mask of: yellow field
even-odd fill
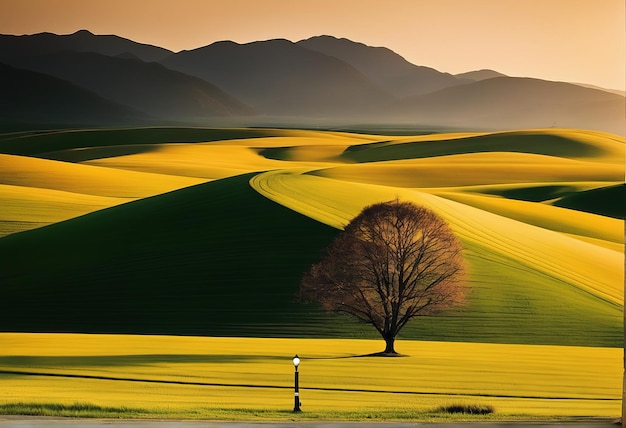
[[[364,355],[380,350],[382,341],[364,340],[209,338],[149,336],[2,333],[0,339],[0,376],[3,392],[0,403],[25,402],[71,404],[78,403],[148,409],[156,413],[165,411],[174,416],[221,409],[289,410],[293,404],[293,373],[292,356],[297,353],[302,359],[300,370],[301,398],[306,412],[346,412],[432,410],[439,406],[455,403],[491,404],[500,417],[515,415],[542,416],[618,416],[620,409],[622,349],[436,342],[398,341],[397,350],[407,356],[396,358],[369,357]],[[6,373],[7,371],[88,376],[93,378],[49,377]],[[149,384],[140,380],[163,381]]]
[[[400,160],[338,166],[320,171],[319,175],[330,178],[351,181],[401,187],[444,187],[509,183],[558,182],[575,180],[582,181],[618,181],[623,173],[623,166],[596,162],[565,159],[539,155],[516,153],[474,153],[459,155],[443,156],[436,158]]]
[[[271,200],[334,228],[342,229],[364,206],[398,197],[431,208],[449,222],[473,260],[472,286],[495,287],[490,281],[506,282],[478,263],[483,259],[510,263],[523,280],[513,278],[514,286],[524,286],[525,275],[538,273],[561,285],[606,302],[617,314],[624,301],[624,220],[542,204],[496,196],[489,191],[564,185],[581,191],[624,183],[625,139],[608,134],[571,130],[540,130],[531,132],[572,139],[572,151],[557,141],[552,154],[509,151],[454,152],[413,158],[380,155],[409,153],[415,146],[439,141],[469,144],[486,133],[463,133],[416,136],[363,135],[323,131],[272,130],[275,136],[200,143],[167,143],[142,146],[142,150],[121,150],[125,155],[109,156],[124,146],[84,148],[95,155],[85,162],[64,162],[30,157],[0,154],[0,236],[53,223],[119,204],[226,177],[255,172],[249,186]],[[442,405],[457,403],[494,405],[498,417],[528,416],[547,417],[588,416],[617,417],[621,411],[622,348],[399,341],[396,349],[407,356],[390,359],[364,356],[382,349],[382,341],[354,340],[218,338],[145,336],[0,333],[0,403],[77,403],[145,409],[150,415],[164,417],[214,417],[224,410],[242,418],[242,409],[288,411],[293,405],[293,354],[300,354],[302,398],[304,412],[344,412],[430,412]],[[541,301],[530,316],[551,320],[552,300]],[[356,156],[371,149],[382,158],[357,161]],[[71,150],[54,152],[59,159],[70,155]],[[491,315],[489,304],[482,301],[484,314]],[[506,317],[507,307],[493,312]],[[529,131],[515,131],[512,136],[528,135]],[[40,376],[36,373],[74,376]]]
[[[8,234],[39,227],[140,198],[151,196],[193,185],[207,180],[169,175],[129,171],[19,156],[0,154],[0,237]]]
[[[578,211],[570,210],[546,204],[502,198],[495,196],[488,196],[460,191],[456,192],[443,189],[438,189],[431,192],[436,195],[495,214],[536,226],[559,232],[621,252],[623,248],[624,233],[623,228],[624,224],[621,220]]]
[[[623,303],[623,253],[512,219],[426,193],[406,189],[346,182],[301,174],[302,171],[279,171],[265,173],[254,177],[251,184],[264,195],[288,207],[332,226],[341,228],[366,205],[382,200],[390,200],[397,196],[430,208],[446,219],[464,242],[483,245],[498,253],[505,254],[520,260],[536,269],[617,303]],[[559,211],[561,216],[577,218],[579,213],[564,209]],[[545,221],[556,222],[558,217],[551,211]],[[623,221],[616,220],[615,225],[623,228]],[[618,227],[611,226],[614,236]],[[600,224],[604,224],[602,216],[592,216],[599,217]]]
[[[274,136],[196,143],[143,144],[138,152],[133,154],[112,155],[112,150],[133,152],[133,144],[111,147],[87,147],[51,153],[58,158],[72,159],[72,152],[93,153],[94,159],[76,163],[0,154],[0,184],[23,187],[32,195],[34,189],[46,189],[97,196],[133,199],[154,195],[207,181],[250,172],[277,171],[289,172],[307,170],[316,175],[333,179],[341,186],[344,181],[386,186],[395,189],[413,188],[440,194],[454,188],[454,192],[479,191],[479,186],[539,183],[569,183],[592,182],[599,186],[624,182],[624,141],[619,136],[591,131],[544,129],[503,133],[450,133],[416,136],[367,135],[336,132],[298,130],[270,130]],[[519,138],[530,134],[568,138],[574,143],[585,146],[591,154],[576,154],[575,146],[569,154],[566,146],[549,149],[560,155],[515,152],[514,143],[510,144],[507,152],[487,152],[483,151],[418,158],[357,163],[342,154],[351,148],[400,149],[438,142],[442,144],[474,144],[472,138],[506,135]],[[103,200],[89,207],[77,202],[68,194],[63,215],[54,218],[65,219],[101,208]],[[49,223],[50,219],[43,215],[23,221],[18,230]],[[38,213],[31,209],[32,197],[20,205],[12,198],[13,212]],[[0,217],[1,226],[9,233],[15,228],[15,214],[9,218]],[[616,248],[612,224],[609,239],[602,235],[600,245]],[[599,237],[567,228],[560,231],[590,240]],[[498,208],[494,212],[505,215],[511,213],[510,203],[505,210]],[[485,210],[485,201],[471,204]],[[545,222],[538,224],[535,215],[531,223],[543,227]],[[48,196],[42,194],[41,203],[45,205]],[[521,219],[518,208],[512,218]],[[115,205],[117,201],[108,201],[107,206]],[[0,203],[6,199],[0,192]]]
[[[9,155],[0,155],[0,183],[10,185],[49,189],[99,196],[133,198],[146,197],[203,182],[203,180],[168,175],[150,174],[69,163],[43,159]]]
[[[128,198],[115,198],[82,194],[49,189],[7,185],[0,184],[0,204],[2,208],[2,221],[0,221],[0,237],[13,233],[34,228],[61,221],[101,209],[127,202],[134,199]]]

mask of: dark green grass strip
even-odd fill
[[[503,196],[507,198],[536,202],[542,202],[556,199],[551,205],[622,219],[626,217],[626,184],[620,184],[581,191],[574,186],[560,185],[541,185],[509,189],[491,189],[487,193]]]
[[[502,196],[506,198],[534,202],[541,202],[569,195],[577,192],[578,190],[575,186],[561,185],[553,185],[547,184],[545,185],[540,185],[507,189],[498,189],[496,188],[485,191],[487,193]]]
[[[618,184],[620,185],[609,186],[565,195],[552,204],[556,206],[607,216],[620,219],[626,218],[626,184]]]
[[[381,142],[349,147],[344,153],[342,157],[348,160],[360,162],[369,162],[408,159],[450,155],[486,152],[514,152],[566,157],[581,157],[602,155],[603,151],[599,148],[572,138],[540,132],[530,132],[520,133],[510,132],[468,137],[459,139],[427,141],[397,144],[388,144]]]
[[[265,389],[293,389],[293,385],[269,385],[237,383],[220,383],[147,379],[105,376],[51,373],[29,372],[22,371],[0,370],[0,374],[28,376],[36,376],[70,378],[130,382],[198,386],[221,387],[252,388]],[[448,396],[485,397],[496,398],[538,399],[543,400],[570,400],[593,401],[621,401],[621,398],[594,397],[557,397],[533,395],[522,395],[475,393],[407,391],[394,391],[379,389],[362,389],[330,387],[322,387],[300,386],[301,390],[312,390],[319,391],[342,392],[377,393],[392,394],[415,395]]]
[[[135,418],[144,417],[155,414],[159,415],[167,413],[165,412],[151,409],[149,410],[137,408],[132,408],[124,406],[119,407],[101,406],[88,403],[83,403],[77,402],[71,405],[55,403],[31,403],[18,402],[14,403],[0,404],[0,414],[5,415],[54,416],[92,418],[98,418],[102,417],[111,418]]]
[[[0,153],[33,156],[50,152],[79,148],[124,146],[131,145],[136,147],[146,144],[157,144],[173,142],[190,143],[270,136],[275,134],[273,130],[254,129],[189,128],[183,127],[145,127],[143,128],[93,129],[53,131],[43,132],[29,132],[0,135]]]

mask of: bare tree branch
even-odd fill
[[[397,334],[413,318],[423,315],[431,315],[462,303],[466,290],[464,286],[466,271],[460,242],[445,222],[430,210],[397,200],[368,206],[347,225],[344,232],[330,245],[321,261],[311,267],[302,280],[299,296],[302,300],[319,302],[327,311],[344,312],[374,326],[387,343],[386,352],[394,352],[393,343]]]

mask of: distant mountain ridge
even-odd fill
[[[114,35],[96,35],[86,30],[81,30],[74,33],[65,35],[59,35],[51,33],[42,33],[18,36],[12,35],[0,35],[0,48],[1,56],[6,62],[6,58],[29,56],[47,54],[64,51],[83,52],[94,52],[110,56],[114,56],[129,53],[144,61],[157,61],[172,53],[166,49],[151,45],[139,43]]]
[[[134,42],[115,35],[98,35],[82,30],[68,35],[42,33],[24,36],[0,35],[0,62],[21,69],[29,69],[65,80],[144,118],[151,117],[154,123],[181,122],[206,125],[219,118],[242,125],[293,124],[304,126],[332,126],[354,123],[394,124],[406,126],[449,126],[473,129],[493,129],[554,126],[585,128],[623,134],[626,127],[624,95],[586,85],[507,76],[493,70],[480,70],[454,75],[411,63],[388,48],[371,46],[331,36],[318,36],[296,42],[277,39],[240,44],[230,41],[216,42],[200,48],[175,53],[163,48]],[[40,93],[45,105],[55,108],[50,102],[51,93],[57,94],[60,107],[49,115],[61,123],[68,123],[74,116],[60,117],[59,112],[69,112],[85,101],[74,98],[74,108],[56,90],[48,94]],[[23,117],[10,119],[32,123],[28,110],[20,110]]]
[[[335,57],[350,64],[375,83],[396,97],[404,97],[424,94],[448,87],[464,83],[450,74],[440,72],[432,68],[420,66],[412,64],[396,53],[385,47],[371,47],[361,43],[357,43],[344,38],[340,39],[330,36],[318,36],[297,42],[298,45]]]
[[[107,125],[124,125],[150,122],[149,117],[136,110],[101,97],[95,93],[61,79],[44,74],[16,68],[0,63],[0,91],[2,95],[0,99],[0,126],[3,122],[10,123],[15,122],[27,125],[46,124],[63,124],[67,126],[86,125],[90,126]]]
[[[478,70],[462,73],[456,74],[455,77],[462,79],[470,80],[475,81],[486,80],[491,78],[500,77],[510,77],[498,72],[493,70],[485,69]]]
[[[243,44],[225,41],[189,51],[183,51],[172,55],[161,61],[166,67],[213,82],[260,112],[271,115],[318,114],[331,114],[358,115],[368,111],[373,100],[388,102],[392,97],[352,66],[338,59],[302,47],[284,38]]]
[[[126,105],[155,117],[178,120],[237,115],[244,116],[254,113],[251,109],[213,85],[203,80],[168,69],[158,63],[147,63],[137,59],[133,59],[131,54],[126,55],[108,56],[93,52],[76,52],[65,51],[50,54],[27,57],[15,62],[23,68],[48,74],[77,84],[115,102]]]
[[[598,129],[623,135],[625,130],[626,105],[622,96],[563,82],[554,82],[530,78],[497,77],[448,88],[434,93],[404,99],[396,107],[393,113],[396,117],[443,125],[461,127],[496,128],[494,129],[563,127]]]
[[[584,87],[589,88],[596,89],[607,92],[612,93],[623,96],[626,96],[626,91],[622,90],[604,88],[594,85],[587,84],[581,83],[573,83],[573,84]]]

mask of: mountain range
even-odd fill
[[[411,63],[391,50],[328,36],[319,36],[296,42],[278,39],[241,44],[230,41],[222,41],[192,50],[177,52],[136,42],[114,35],[98,35],[82,30],[72,34],[0,35],[0,57],[3,93],[11,94],[0,103],[0,126],[6,129],[36,127],[183,123],[209,125],[224,123],[247,125],[290,123],[306,126],[320,125],[329,126],[364,123],[492,129],[558,126],[598,130],[621,134],[625,131],[625,99],[623,94],[587,85],[508,76],[493,70],[481,70],[454,75]]]

